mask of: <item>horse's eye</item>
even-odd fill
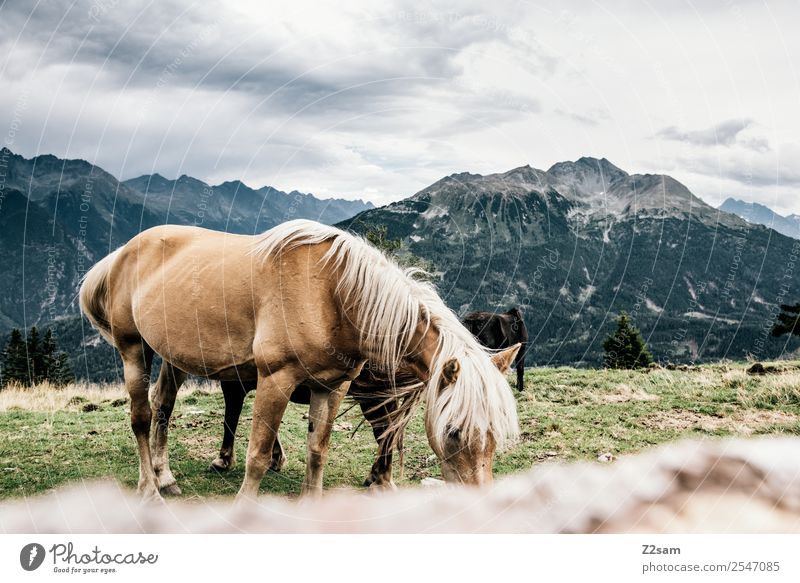
[[[451,429],[448,434],[448,437],[456,440],[460,438],[460,429]]]

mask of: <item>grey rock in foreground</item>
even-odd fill
[[[610,464],[591,462],[540,465],[523,474],[504,478],[488,489],[450,487],[407,489],[385,494],[330,492],[320,501],[294,501],[268,496],[240,506],[217,502],[204,504],[170,501],[163,505],[144,505],[132,493],[111,482],[71,486],[46,495],[3,504],[0,510],[0,532],[9,533],[352,533],[371,532],[404,533],[432,532],[447,533],[549,533],[702,532],[767,533],[800,532],[800,438],[764,438],[751,440],[689,441],[666,445],[642,454],[624,457]]]

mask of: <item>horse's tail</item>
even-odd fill
[[[111,335],[111,329],[106,310],[109,272],[114,261],[121,249],[117,249],[97,263],[83,276],[79,293],[79,301],[81,310],[91,323],[108,342],[114,344]]]

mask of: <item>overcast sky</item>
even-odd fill
[[[670,174],[715,206],[729,196],[761,202],[783,213],[800,213],[800,42],[797,32],[800,10],[798,1],[588,2],[434,2],[435,8],[420,2],[200,2],[165,0],[132,3],[116,0],[27,2],[0,0],[0,126],[6,146],[26,156],[44,153],[90,160],[123,179],[156,171],[170,178],[186,173],[212,183],[239,178],[254,188],[263,185],[383,203],[405,197],[452,172],[492,173],[527,164],[540,168],[586,155],[604,157],[629,172]]]

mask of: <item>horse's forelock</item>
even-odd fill
[[[515,399],[506,380],[493,363],[490,356],[492,352],[481,346],[472,334],[460,324],[454,314],[448,310],[448,318],[434,318],[434,323],[439,331],[439,345],[432,367],[432,375],[427,388],[427,414],[432,439],[440,448],[453,428],[458,428],[467,443],[474,439],[484,440],[489,432],[499,448],[518,436],[518,424]],[[461,366],[461,371],[456,381],[451,385],[442,389],[440,385],[443,366],[452,358],[457,358]]]

